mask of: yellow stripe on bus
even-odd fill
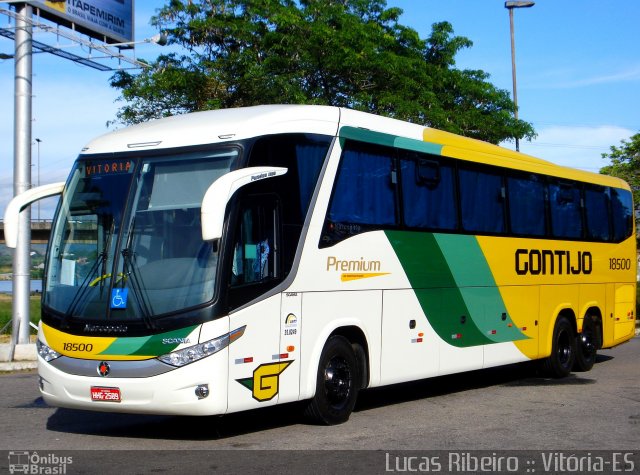
[[[98,355],[109,347],[118,338],[112,337],[93,337],[68,334],[62,332],[42,323],[42,330],[46,340],[46,344],[55,351],[63,355],[77,358],[94,359],[100,359],[105,357]],[[110,355],[108,359],[140,359],[140,356],[133,358],[126,356],[123,358],[116,358]]]
[[[341,274],[341,281],[345,282],[350,281],[362,279],[375,277],[380,276],[387,275],[390,273],[384,272],[382,273],[345,273]]]

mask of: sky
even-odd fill
[[[640,130],[640,27],[640,0],[617,0],[613,2],[598,0],[536,0],[534,7],[514,10],[519,117],[533,125],[538,135],[532,142],[520,141],[520,151],[558,164],[595,172],[609,163],[600,155]],[[32,182],[43,184],[65,180],[73,161],[85,144],[95,137],[108,132],[107,122],[114,120],[121,102],[116,102],[119,92],[109,86],[110,72],[101,72],[46,53],[33,56],[33,117]],[[469,38],[474,45],[455,56],[458,69],[480,69],[490,74],[489,81],[502,90],[512,91],[509,17],[503,0],[387,0],[388,6],[402,8],[401,24],[414,28],[424,38],[429,35],[433,23],[447,21],[452,24],[455,34]],[[13,192],[13,139],[14,61],[0,59],[0,213],[1,217]],[[148,23],[161,1],[135,0],[135,38],[140,41],[157,33]],[[136,45],[135,55],[140,58],[152,59],[165,51],[158,45]],[[40,218],[51,218],[55,199],[41,204]],[[0,36],[0,53],[13,54],[13,41]],[[45,42],[51,38],[36,31],[33,39]],[[10,27],[7,16],[0,14],[0,27]],[[79,55],[83,52],[77,48],[68,50]],[[506,142],[505,147],[514,149],[514,143]],[[38,218],[34,205],[31,218]],[[41,139],[39,154],[35,141]]]

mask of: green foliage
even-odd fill
[[[9,254],[3,254],[5,255],[0,254],[0,274],[11,273],[12,271],[12,256]]]
[[[0,329],[4,328],[11,320],[12,316],[12,301],[10,295],[4,295],[0,294]],[[40,320],[41,312],[41,298],[38,294],[30,297],[30,313],[29,313],[31,322],[37,325]],[[10,323],[3,334],[12,334],[12,328]],[[31,327],[31,333],[33,334],[37,332]]]
[[[118,119],[124,123],[135,123],[154,118],[164,117],[199,110],[215,108],[215,85],[210,77],[197,66],[192,64],[186,56],[180,57],[174,54],[159,57],[152,68],[139,75],[134,76],[125,71],[118,71],[111,79],[111,86],[120,89],[122,93],[122,98],[128,103],[118,113]]]
[[[44,244],[32,244],[31,267],[30,271],[31,279],[42,279],[44,272],[43,267],[45,256],[45,251]],[[13,267],[13,257],[6,247],[0,244],[0,275],[5,274],[11,274]],[[6,276],[2,276],[4,279]]]
[[[472,47],[472,42],[467,38],[454,36],[452,26],[446,22],[433,24],[431,35],[423,40],[416,31],[398,23],[402,10],[385,6],[387,0],[170,0],[152,20],[152,24],[169,35],[169,43],[181,47],[186,53],[161,56],[138,76],[122,70],[111,78],[112,86],[122,91],[121,99],[127,104],[118,111],[118,120],[128,125],[159,117],[200,110],[273,103],[334,105],[375,113],[482,139],[495,143],[515,137],[531,139],[535,134],[531,124],[513,119],[514,105],[506,91],[497,89],[488,80],[490,75],[480,70],[460,70],[455,68],[455,56],[462,49]]]
[[[632,189],[636,208],[640,203],[640,133],[637,133],[628,140],[622,140],[620,147],[614,146],[610,146],[610,152],[602,154],[602,157],[611,160],[611,165],[601,168],[600,173],[617,177],[623,179],[628,182]]]

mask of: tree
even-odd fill
[[[634,200],[637,208],[640,203],[640,133],[637,133],[630,138],[630,141],[622,140],[620,146],[610,146],[610,153],[603,153],[602,157],[611,161],[611,165],[601,168],[600,173],[617,177],[623,179],[628,182],[632,189]]]
[[[433,24],[431,36],[423,40],[414,29],[398,24],[402,9],[387,8],[385,0],[171,0],[152,20],[152,24],[167,34],[171,44],[180,46],[185,53],[161,56],[137,76],[121,70],[110,79],[112,86],[121,90],[121,99],[126,103],[118,113],[118,119],[125,124],[141,122],[153,118],[199,110],[244,106],[269,103],[320,104],[347,107],[409,121],[496,143],[516,137],[530,139],[536,135],[531,124],[513,118],[514,105],[507,91],[498,89],[488,81],[490,75],[480,70],[460,70],[455,68],[455,56],[461,49],[472,47],[472,42],[467,38],[454,36],[452,26],[446,22]]]

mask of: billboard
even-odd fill
[[[65,26],[72,27],[79,31],[97,39],[102,40],[113,43],[130,42],[134,41],[133,0],[59,0],[55,1],[47,0],[28,0],[27,3],[40,10],[40,16]]]

